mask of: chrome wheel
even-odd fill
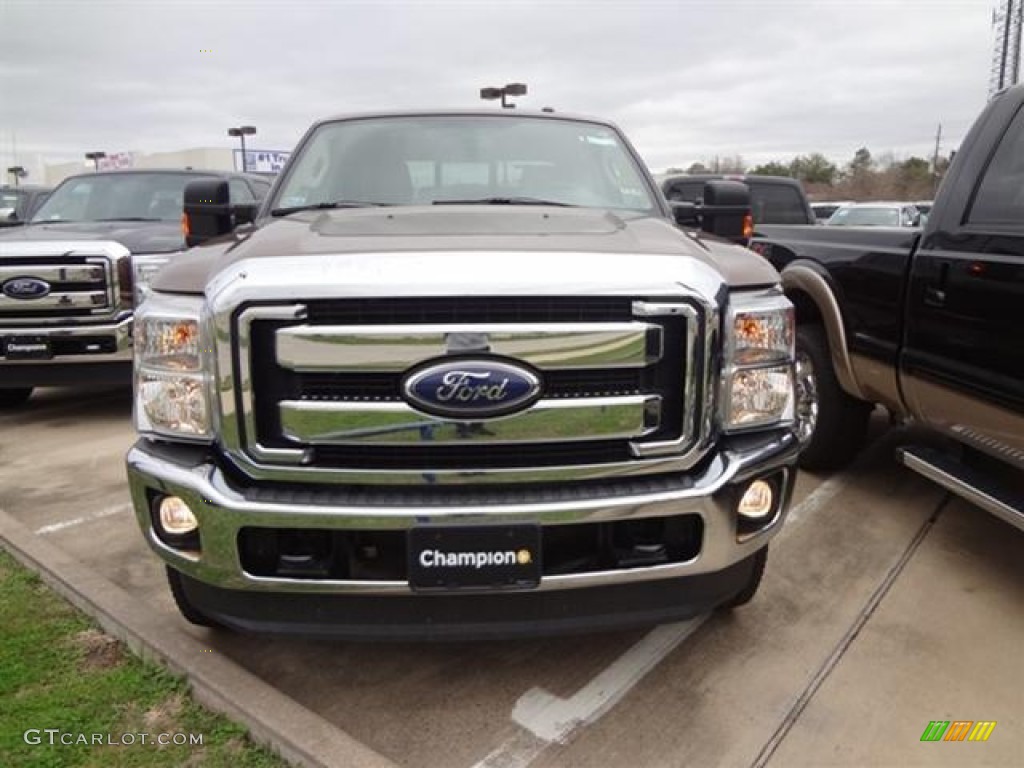
[[[795,395],[796,435],[801,445],[805,445],[812,439],[817,424],[819,407],[817,384],[813,362],[807,353],[802,350],[798,350],[796,355],[795,374]]]

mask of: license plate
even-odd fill
[[[409,586],[415,590],[508,589],[528,589],[538,586],[541,576],[540,526],[487,526],[456,528],[434,527],[413,528],[407,533]]]
[[[18,360],[51,359],[53,355],[52,348],[49,340],[41,337],[15,337],[7,337],[3,346],[4,354],[7,360]]]

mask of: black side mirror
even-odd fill
[[[751,200],[749,188],[742,182],[730,180],[712,180],[705,184],[703,194],[703,204],[700,209],[701,227],[704,231],[746,246],[752,234]]]
[[[223,180],[199,180],[190,183],[185,187],[184,202],[186,245],[190,247],[200,244],[208,240],[231,232],[234,228],[232,212],[230,202],[228,182]]]
[[[700,222],[699,207],[696,203],[676,201],[669,201],[672,211],[673,217],[676,223],[681,226],[698,226]]]
[[[236,227],[246,223],[250,223],[255,221],[257,215],[260,207],[259,203],[248,203],[244,204],[236,204],[230,207],[234,218],[234,223]]]

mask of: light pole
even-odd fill
[[[21,166],[14,166],[6,168],[7,172],[13,176],[15,188],[19,183],[19,179],[26,177],[28,174],[27,170]]]
[[[230,137],[236,137],[240,138],[242,159],[242,171],[247,172],[246,158],[245,139],[245,135],[256,135],[256,128],[253,126],[241,126],[234,128],[229,128],[227,132]]]
[[[496,100],[500,98],[502,107],[510,109],[515,108],[515,104],[508,103],[505,97],[512,96],[521,96],[527,94],[527,85],[523,83],[510,83],[502,87],[485,87],[480,90],[480,98],[486,100]]]
[[[99,160],[106,157],[106,153],[102,151],[95,151],[93,152],[89,152],[85,154],[86,159],[91,159],[94,163],[94,171],[98,171],[98,164]]]

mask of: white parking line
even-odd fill
[[[132,508],[131,503],[122,503],[96,512],[91,514],[44,526],[36,529],[35,533],[39,535],[45,535],[49,534],[88,522],[112,516],[119,514]]]
[[[512,713],[512,720],[526,730],[511,737],[473,766],[473,768],[528,768],[551,744],[564,744],[579,729],[596,721],[613,707],[648,673],[710,617],[705,615],[689,621],[659,626],[650,632],[569,699],[561,699],[540,688],[531,689],[518,699]],[[850,483],[846,475],[835,475],[821,484],[790,510],[785,525],[775,539],[786,537],[791,529],[791,525],[811,516],[835,498]]]
[[[650,632],[569,699],[562,699],[539,688],[531,689],[518,700],[512,714],[513,720],[544,741],[563,743],[573,731],[597,720],[622,699],[657,664],[707,620],[708,614],[688,621],[659,626]]]
[[[835,475],[822,483],[810,493],[798,504],[791,508],[786,518],[787,525],[798,522],[805,517],[813,514],[830,502],[843,490],[849,479],[841,475]],[[785,532],[785,527],[779,535]]]
[[[530,732],[534,738],[513,737],[486,756],[473,768],[526,768],[551,744],[565,743],[575,731],[596,721],[613,707],[649,672],[665,657],[707,620],[708,614],[691,620],[659,626],[647,634],[569,699],[557,697],[540,688],[532,688],[517,701],[511,719]]]

